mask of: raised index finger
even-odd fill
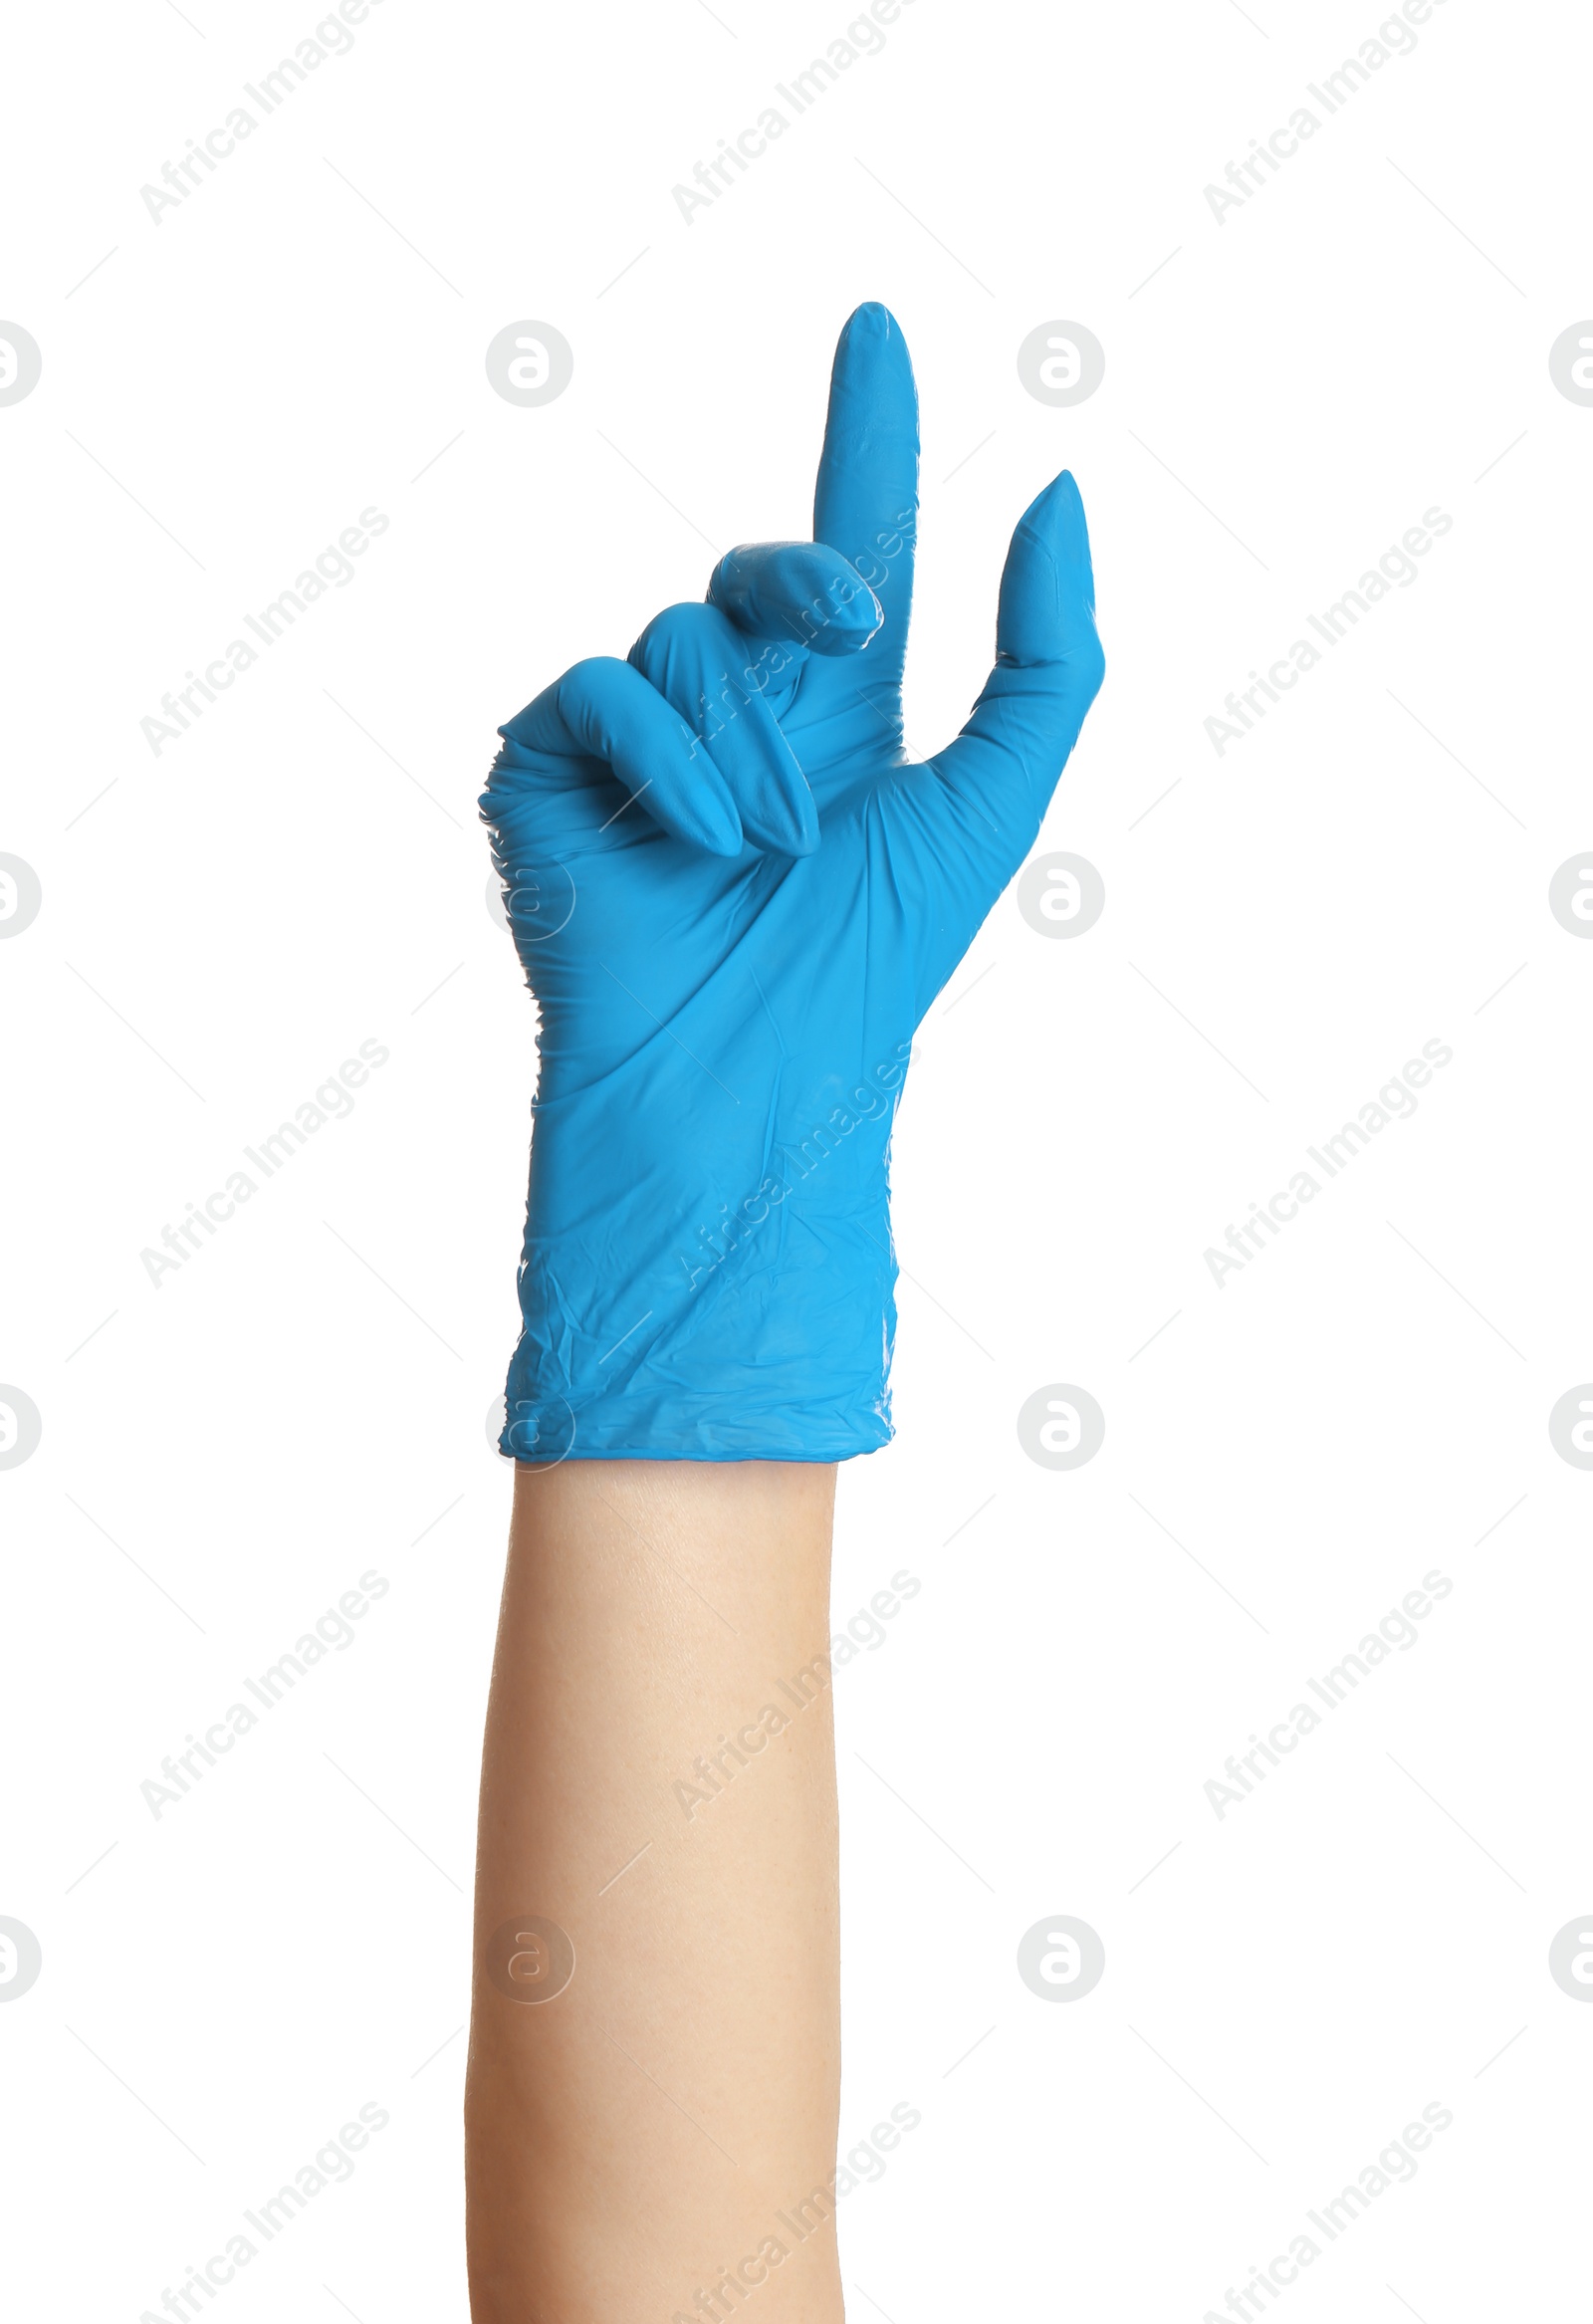
[[[833,364],[825,433],[815,490],[814,539],[843,555],[862,575],[884,610],[884,623],[867,648],[868,681],[900,683],[910,614],[917,527],[919,444],[917,397],[911,362],[898,322],[882,304],[859,306],[842,330]]]

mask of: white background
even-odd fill
[[[1005,897],[923,1032],[895,1141],[901,1306],[894,1447],[840,1475],[836,1624],[905,1565],[923,1586],[837,1686],[845,1848],[846,2146],[905,2099],[924,2120],[840,2216],[855,2315],[1200,2318],[1436,2100],[1454,2124],[1277,2302],[1291,2319],[1568,2313],[1585,2271],[1589,2011],[1549,1978],[1550,1938],[1593,1903],[1585,1787],[1590,1476],[1555,1455],[1549,1407],[1588,1376],[1587,1031],[1592,955],[1547,910],[1553,869],[1591,844],[1585,709],[1590,411],[1555,390],[1549,345],[1588,313],[1585,100],[1593,36],[1571,6],[1452,0],[1244,206],[1216,219],[1202,191],[1378,28],[1376,4],[1152,0],[1108,9],[922,0],[709,209],[684,222],[670,191],[846,28],[846,5],[622,0],[599,11],[392,0],[157,225],[138,192],[314,28],[313,6],[96,1],[13,25],[3,311],[43,348],[41,384],[0,416],[7,522],[4,848],[37,869],[44,908],[0,954],[10,1108],[1,1371],[43,1414],[40,1449],[2,1475],[7,1831],[1,1910],[38,1934],[43,1975],[1,2013],[16,2313],[136,2319],[369,2100],[389,2126],[214,2303],[227,2318],[463,2319],[459,2117],[476,1766],[511,1482],[484,1429],[513,1341],[534,1030],[474,815],[497,725],[580,654],[619,651],[731,544],[805,530],[833,340],[857,301],[888,302],[916,356],[926,459],[908,737],[938,748],[983,683],[1011,524],[1063,463],[1089,510],[1108,676],[1041,835],[1100,868],[1108,906],[1088,936],[1047,942]],[[158,1819],[139,1788],[369,1568],[391,1585],[355,1637]],[[335,1121],[157,1290],[138,1256],[368,1038],[391,1057]],[[157,758],[138,725],[369,506],[391,519],[355,571]],[[1432,1039],[1454,1061],[1261,1255],[1218,1286],[1202,1257]],[[1218,757],[1202,726],[1434,505],[1454,528],[1252,733]],[[1296,1753],[1220,1820],[1203,1788],[1435,1567],[1453,1592]],[[1024,1931],[1062,1912],[1101,1933],[1106,1975],[1070,2006],[1035,1999],[1014,1967]],[[487,342],[520,318],[557,325],[576,356],[569,392],[527,411],[488,386]],[[1107,349],[1104,385],[1071,410],[1024,391],[1018,344],[1048,319],[1084,322]],[[1105,1447],[1071,1474],[1026,1459],[1016,1411],[1058,1380],[1099,1398]]]

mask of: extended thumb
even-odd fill
[[[1071,473],[1064,470],[1030,504],[1016,528],[1001,581],[997,635],[997,665],[1032,666],[1066,660],[1082,649],[1098,654],[1094,620],[1094,586],[1087,530],[1080,495]]]

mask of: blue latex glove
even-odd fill
[[[520,953],[543,1017],[527,1227],[519,1282],[524,1327],[510,1370],[502,1451],[530,1464],[565,1458],[835,1461],[888,1442],[895,1266],[888,1211],[888,1140],[915,1030],[1028,850],[1103,673],[1085,520],[1071,475],[1057,476],[1020,520],[1001,584],[995,667],[960,738],[922,765],[903,750],[901,683],[912,591],[918,469],[917,391],[899,325],[881,305],[853,314],[837,345],[810,543],[741,547],[719,563],[704,603],[672,605],[651,622],[627,658],[580,661],[509,723],[482,805]]]

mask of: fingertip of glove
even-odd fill
[[[912,418],[916,421],[916,396],[910,356],[902,327],[892,312],[880,302],[868,302],[855,309],[842,327],[836,346],[832,383],[839,382],[854,391],[874,395],[884,392],[898,402],[908,394],[912,395]],[[906,413],[896,412],[897,424],[903,423]]]
[[[728,797],[722,802],[699,794],[692,802],[695,828],[690,835],[703,853],[722,859],[732,859],[741,854],[747,842],[739,816]]]
[[[788,802],[786,824],[778,843],[779,851],[793,858],[803,858],[815,852],[819,844],[820,834],[816,806],[809,791],[803,781],[798,797]]]
[[[1093,621],[1094,581],[1082,504],[1073,475],[1064,470],[1038,494],[1018,524],[1002,579],[998,612],[998,649],[1002,658],[1023,665],[1055,662],[1076,654],[1082,660],[1100,654]]]
[[[705,854],[728,860],[740,854],[747,841],[740,814],[728,784],[709,752],[681,721],[679,727],[679,759],[667,754],[658,758],[641,804],[664,828]]]
[[[899,338],[900,327],[890,310],[882,302],[864,302],[854,309],[843,328],[842,339],[849,339],[855,336],[864,336],[884,340],[894,332]]]
[[[1090,559],[1088,536],[1081,495],[1071,471],[1064,469],[1039,493],[1022,518],[1020,528],[1035,536],[1059,564],[1088,566]]]
[[[830,599],[826,605],[823,623],[806,641],[813,652],[827,658],[862,651],[877,633],[884,621],[884,609],[871,587],[857,575],[855,592],[843,602]]]

